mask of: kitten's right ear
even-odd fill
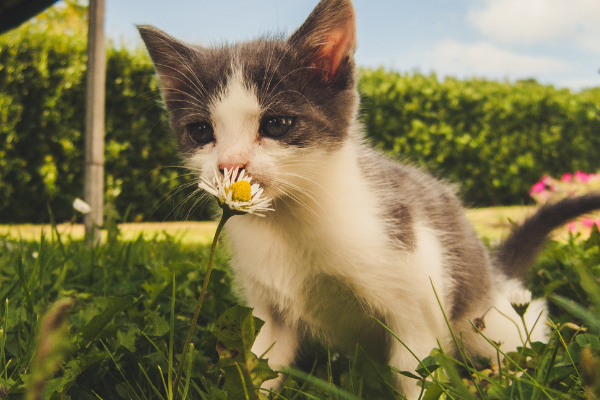
[[[152,60],[158,75],[161,89],[176,88],[186,84],[187,79],[184,73],[191,68],[192,60],[198,56],[198,52],[187,45],[181,42],[162,31],[150,25],[138,25],[137,27],[142,39],[143,40]]]
[[[353,56],[356,46],[356,29],[354,9],[351,0],[321,0],[314,9],[302,26],[296,30],[288,40],[291,45],[299,49],[308,66],[315,69],[320,75],[323,81],[327,82],[333,80],[343,72],[352,72],[354,65]]]

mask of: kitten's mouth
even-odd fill
[[[236,181],[240,175],[241,176],[243,174],[246,176],[250,177],[253,176],[244,169],[235,169],[231,175],[231,179],[234,181]],[[221,175],[221,176],[225,176],[225,170],[219,170]]]
[[[239,169],[235,168],[231,176],[232,181],[236,181],[242,176],[250,178],[252,183],[258,183],[252,173],[248,171],[248,170],[244,168]],[[222,177],[225,173],[225,170],[220,170]]]
[[[249,177],[252,184],[257,184],[264,190],[267,195],[269,191],[268,186],[268,181],[264,179],[259,175],[251,173],[251,172],[244,168],[240,169],[234,170],[231,176],[231,181],[237,181],[239,177],[243,174],[244,177]],[[225,174],[225,170],[219,170],[219,176],[222,178]]]

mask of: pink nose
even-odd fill
[[[220,164],[219,165],[219,170],[220,170],[222,174],[226,168],[229,172],[237,167],[240,169],[240,170],[244,168],[246,164],[242,163],[222,163]]]

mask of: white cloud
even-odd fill
[[[595,28],[595,33],[591,34],[578,34],[576,38],[580,45],[586,49],[599,53],[600,53],[600,21],[598,21],[598,25]]]
[[[555,86],[569,88],[577,91],[585,89],[592,88],[600,86],[600,79],[596,78],[597,79],[567,79],[557,82]]]
[[[485,35],[493,40],[505,43],[521,43],[530,44],[560,40],[575,40],[577,44],[588,49],[600,51],[600,44],[598,40],[600,36],[600,1],[596,0],[479,0],[480,6],[468,12],[467,19]]]
[[[514,53],[500,48],[488,42],[481,42],[473,44],[466,44],[451,40],[442,40],[432,50],[422,54],[422,60],[444,75],[450,75],[462,77],[469,76],[482,76],[499,79],[507,78],[512,79],[535,78],[541,75],[567,71],[571,69],[569,64],[561,60],[549,57],[539,57]]]

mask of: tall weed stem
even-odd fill
[[[202,288],[191,323],[185,343],[173,385],[173,390],[174,400],[177,400],[178,396],[178,387],[185,363],[186,356],[191,343],[204,298],[206,294],[214,261],[215,253],[218,239],[225,224],[229,218],[235,215],[229,208],[224,207],[222,216],[215,232],[212,244],[207,268]]]

